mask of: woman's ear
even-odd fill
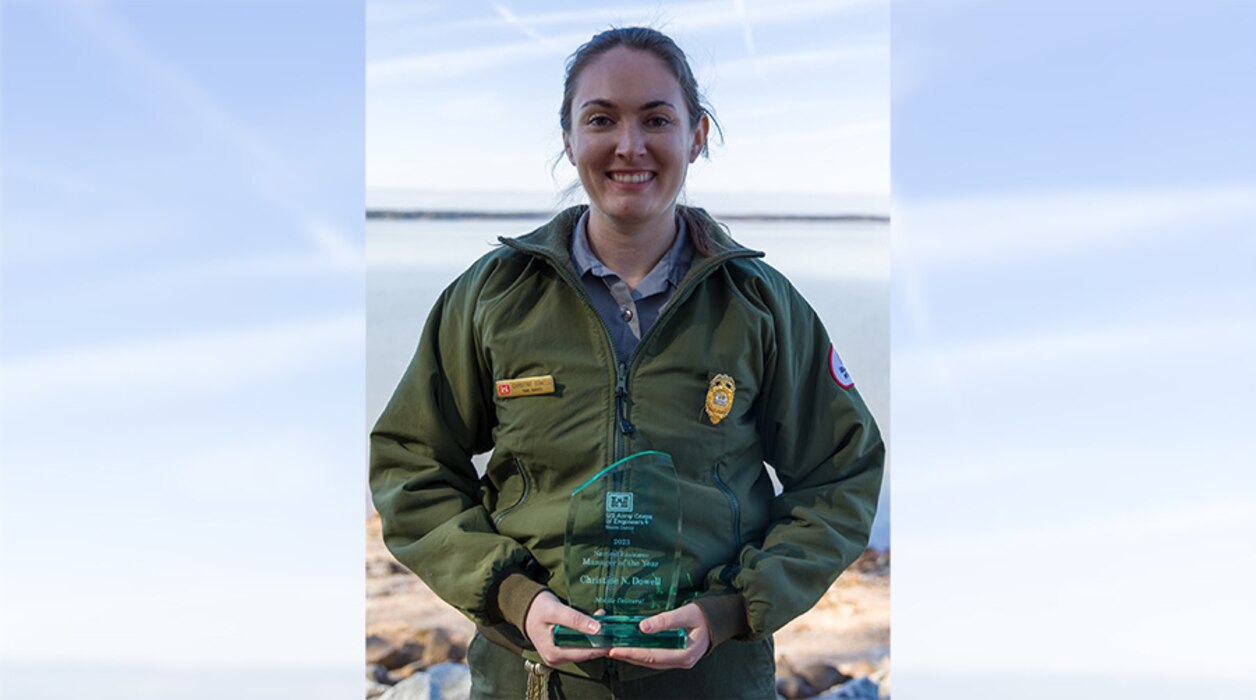
[[[575,164],[574,154],[572,148],[568,134],[565,131],[562,136],[563,140],[564,151],[569,162],[574,166]]]
[[[710,127],[710,121],[708,115],[703,114],[700,118],[697,126],[694,131],[694,139],[691,149],[689,162],[693,164],[703,152],[706,146]]]

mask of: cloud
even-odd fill
[[[860,5],[883,4],[884,0],[780,0],[773,2],[738,3],[744,6],[740,14],[730,13],[727,0],[713,0],[701,2],[671,3],[665,6],[667,15],[676,18],[674,24],[689,28],[738,27],[744,22],[777,22],[819,17],[843,12]],[[608,6],[520,15],[519,19],[534,27],[562,25],[595,25],[643,23],[664,28],[665,18],[660,5],[644,3],[639,5]],[[439,35],[475,28],[508,26],[512,22],[499,15],[432,24],[427,27],[430,33]]]
[[[715,68],[716,74],[726,78],[736,77],[740,74],[761,72],[768,74],[783,72],[795,72],[848,61],[873,60],[884,60],[888,71],[890,52],[888,43],[879,43],[838,48],[809,50],[767,55],[758,55],[748,58],[734,59],[718,63]]]
[[[174,393],[183,398],[207,394],[222,394],[252,388],[258,382],[302,374],[330,362],[360,353],[364,335],[364,319],[360,316],[342,316],[258,329],[232,330],[130,341],[63,350],[27,358],[6,359],[0,370],[6,394],[6,409],[25,412],[42,405],[78,401],[107,392],[121,400],[154,400]]]
[[[1053,521],[1040,526],[1021,529],[992,531],[977,535],[958,535],[950,531],[935,533],[933,537],[926,536],[912,537],[912,547],[923,551],[994,551],[1010,549],[1031,550],[1038,548],[1068,547],[1080,542],[1090,542],[1096,547],[1143,544],[1161,537],[1204,537],[1212,533],[1243,530],[1252,531],[1256,526],[1256,500],[1249,498],[1223,498],[1211,502],[1191,503],[1167,508],[1132,510],[1124,509],[1107,517],[1080,521]]]
[[[249,163],[249,185],[255,195],[302,224],[299,228],[315,248],[337,259],[347,260],[346,251],[356,247],[343,233],[309,215],[293,191],[293,184],[303,180],[303,174],[287,165],[292,161],[282,153],[261,133],[236,118],[193,76],[174,63],[149,50],[128,25],[110,14],[98,3],[77,4],[72,15],[79,27],[101,46],[154,87],[144,93],[148,96],[157,96],[160,106],[177,105],[205,131],[244,155]]]
[[[548,49],[560,49],[556,44],[531,26],[531,23],[520,17],[503,4],[494,2],[491,5],[499,17],[508,24]]]
[[[368,61],[366,68],[368,89],[401,82],[451,80],[552,53],[557,54],[562,50],[532,41],[473,48]],[[582,33],[577,37],[554,38],[554,42],[574,46],[589,38]]]
[[[410,80],[435,80],[462,77],[493,69],[519,61],[553,53],[564,56],[589,39],[591,29],[612,25],[647,24],[676,35],[703,30],[737,28],[744,34],[750,23],[769,24],[806,20],[842,12],[877,0],[785,0],[775,3],[756,3],[745,5],[741,12],[731,12],[727,2],[700,2],[666,6],[671,19],[661,15],[658,7],[651,5],[531,14],[519,14],[495,3],[495,16],[430,25],[425,28],[433,35],[467,34],[468,30],[486,26],[515,28],[532,37],[532,41],[372,60],[367,63],[368,87]],[[573,31],[547,38],[537,29],[549,26],[579,26]]]
[[[1256,330],[1239,317],[1220,317],[1209,319],[1171,319],[1146,323],[1086,328],[1072,328],[951,343],[930,342],[919,349],[896,349],[894,359],[895,381],[907,386],[938,386],[949,389],[977,380],[996,381],[1009,374],[1023,375],[1030,371],[1053,373],[1064,367],[1091,367],[1142,356],[1151,348],[1163,357],[1210,355],[1222,353],[1256,354]]]
[[[738,19],[742,32],[743,42],[746,48],[747,54],[755,63],[756,72],[761,76],[766,75],[762,64],[758,59],[757,53],[754,40],[752,24],[746,13],[745,4],[744,0],[733,0],[733,5],[734,13]]]
[[[1193,328],[1177,326],[1136,326],[1125,329],[1071,329],[1030,337],[983,341],[959,346],[934,345],[927,276],[933,270],[955,271],[1020,262],[1044,264],[1052,258],[1066,258],[1156,238],[1192,234],[1208,223],[1256,215],[1256,185],[1240,184],[1197,188],[1148,188],[1067,190],[916,200],[897,189],[893,205],[893,284],[914,341],[931,347],[928,358],[896,353],[896,377],[900,371],[916,371],[923,380],[944,383],[967,371],[995,371],[1001,367],[1027,366],[1030,357],[1074,357],[1084,351],[1089,357],[1130,352],[1137,342],[1167,342],[1171,348],[1192,342],[1193,333],[1220,333],[1224,338],[1241,332],[1233,319],[1187,320]]]
[[[1218,187],[1064,191],[916,200],[898,195],[894,213],[900,245],[895,248],[895,257],[909,257],[922,267],[969,267],[1004,263],[1010,260],[1040,259],[1044,256],[1068,256],[1174,232],[1197,231],[1196,224],[1217,218],[1256,214],[1256,185],[1241,184]]]

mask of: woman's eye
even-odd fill
[[[587,122],[588,125],[596,127],[603,127],[611,125],[612,121],[606,116],[597,115],[589,118]]]
[[[671,120],[665,117],[657,116],[648,119],[646,124],[650,127],[655,128],[661,128],[671,124]]]

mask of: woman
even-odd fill
[[[479,625],[468,653],[475,697],[775,697],[771,633],[811,607],[866,546],[881,481],[883,448],[878,431],[813,310],[781,275],[734,241],[703,210],[676,205],[689,165],[706,152],[712,121],[683,53],[667,36],[647,28],[603,31],[569,59],[560,118],[566,157],[574,164],[590,201],[481,258],[443,293],[429,317],[416,355],[372,434],[371,485],[389,549],[437,593]],[[683,649],[555,647],[552,636],[555,625],[594,632],[598,621],[567,605],[562,559],[568,503],[573,490],[604,466],[645,449],[671,454],[680,479],[684,514],[680,606],[644,620],[642,631],[685,629],[690,643]],[[493,449],[484,478],[478,478],[469,458]],[[762,463],[774,465],[785,490],[776,496]]]

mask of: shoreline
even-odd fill
[[[549,220],[555,213],[551,211],[487,211],[367,209],[365,215],[367,220],[431,220],[436,221],[459,220]],[[714,215],[718,220],[780,223],[779,222],[828,223],[856,222],[861,223],[890,223],[890,216],[858,213],[840,214],[793,214],[749,213]]]

